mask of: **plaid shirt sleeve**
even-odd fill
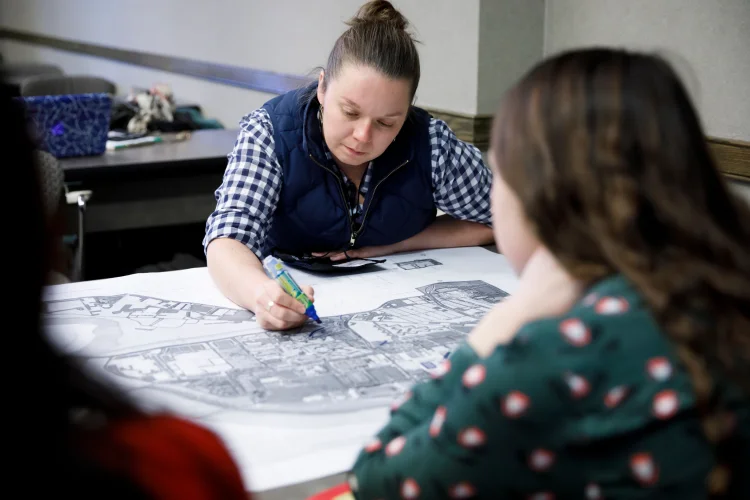
[[[248,246],[259,259],[263,258],[264,244],[274,211],[278,203],[282,184],[282,170],[276,158],[273,135],[273,127],[267,112],[263,109],[257,109],[242,119],[240,123],[241,128],[232,151],[228,156],[228,164],[223,177],[223,182],[215,192],[216,208],[210,215],[206,223],[206,233],[203,241],[204,253],[212,239],[224,237],[237,240]]]
[[[432,118],[429,131],[432,153],[432,178],[435,204],[440,210],[457,219],[471,221],[491,225],[490,195],[492,178],[491,170],[485,165],[479,149],[458,139],[453,132],[444,121]]]

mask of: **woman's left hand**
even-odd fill
[[[349,250],[346,251],[346,253],[342,252],[336,253],[318,252],[314,252],[312,256],[321,257],[328,256],[332,262],[341,261],[348,259],[369,258],[392,254],[400,252],[397,244],[392,245],[372,246]]]
[[[450,248],[485,245],[492,242],[492,229],[486,225],[475,222],[455,219],[448,215],[441,215],[431,224],[419,233],[405,240],[389,245],[365,247],[346,251],[346,256],[343,252],[329,253],[313,253],[314,256],[321,257],[329,256],[332,261],[342,261],[347,259],[347,254],[350,259],[361,258],[369,258],[406,252],[426,250],[427,249]]]

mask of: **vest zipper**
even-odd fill
[[[379,186],[393,174],[410,162],[407,159],[406,161],[394,169],[390,172],[374,186],[370,195],[370,202],[367,207],[363,215],[362,222],[360,226],[358,231],[353,232],[350,243],[351,247],[352,246],[361,233],[365,227],[366,222],[368,213],[373,202],[376,191]]]
[[[407,159],[406,161],[394,169],[390,172],[374,186],[370,195],[370,202],[365,210],[359,230],[355,231],[353,221],[349,210],[347,210],[347,214],[349,222],[350,234],[349,249],[353,248],[357,239],[365,227],[366,220],[376,192],[377,188],[394,173],[410,162]],[[309,156],[312,161],[325,170],[331,173],[336,178],[340,193],[345,205],[348,209],[349,207],[340,179],[337,174],[319,162],[318,162],[311,153]]]
[[[312,161],[322,168],[330,173],[336,178],[340,193],[345,207],[347,207],[347,215],[349,223],[350,235],[349,248],[352,248],[356,240],[353,221],[351,215],[348,202],[342,186],[341,181],[338,175],[332,170],[328,168],[322,164],[311,154],[309,156]]]

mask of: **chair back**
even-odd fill
[[[72,262],[62,265],[66,270],[65,274],[57,273],[52,276],[58,281],[80,281],[84,279],[84,254],[85,214],[88,201],[92,194],[90,190],[70,192],[65,182],[64,172],[57,158],[46,151],[36,150],[36,164],[38,169],[44,207],[46,215],[53,225],[66,222],[58,220],[66,206],[74,205],[77,213],[77,228],[75,234],[63,234],[63,240],[61,244],[61,255],[67,254],[66,247],[72,252]],[[67,232],[64,228],[60,228],[63,233]]]
[[[16,81],[23,79],[39,76],[62,76],[64,72],[61,67],[52,64],[38,63],[12,63],[2,61],[0,64],[0,74],[5,79]]]
[[[42,200],[44,204],[45,213],[49,216],[53,216],[64,202],[66,189],[64,182],[64,173],[57,160],[53,155],[45,151],[37,150],[35,153],[37,157],[37,165],[39,169],[39,176],[42,192]]]
[[[117,92],[115,84],[103,78],[91,76],[67,75],[40,75],[25,79],[21,84],[20,93],[22,97],[52,95],[61,95],[95,93],[107,93],[113,95]]]

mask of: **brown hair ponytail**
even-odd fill
[[[348,62],[373,68],[387,77],[394,79],[405,79],[411,82],[411,96],[413,100],[420,78],[420,62],[414,39],[407,29],[410,22],[387,0],[373,0],[361,6],[356,15],[347,22],[349,28],[337,39],[329,56],[324,75],[323,87],[338,75],[344,64]]]
[[[616,272],[623,275],[640,291],[662,329],[676,347],[680,360],[691,377],[707,440],[717,445],[717,462],[727,459],[720,446],[732,427],[732,418],[722,400],[719,380],[733,382],[750,396],[750,208],[729,191],[711,156],[699,118],[682,83],[666,60],[650,55],[610,49],[589,49],[566,52],[538,64],[510,91],[494,124],[492,147],[499,173],[519,198],[541,242],[552,251],[573,276],[584,281],[594,281]],[[727,485],[727,471],[718,466],[709,479],[709,492],[719,494]]]

